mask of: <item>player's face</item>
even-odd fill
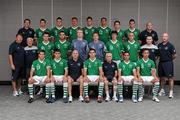
[[[60,52],[55,52],[54,54],[54,58],[57,59],[61,58],[60,57]]]
[[[147,44],[152,44],[152,40],[153,42],[152,37],[147,37],[146,40]]]
[[[77,33],[78,38],[83,38],[83,31],[82,30],[78,30]]]
[[[103,26],[107,26],[107,20],[103,19],[101,21],[101,25]]]
[[[30,25],[30,23],[27,19],[24,23],[24,26],[28,28]]]
[[[169,38],[168,34],[166,33],[164,33],[162,37],[163,42],[167,42]]]
[[[133,21],[129,23],[130,28],[135,28],[135,21],[134,23]]]
[[[45,41],[49,41],[49,35],[48,34],[44,34],[43,37],[44,42]]]
[[[33,39],[32,38],[28,38],[27,40],[27,44],[29,47],[33,45]]]
[[[44,52],[40,52],[38,56],[40,60],[43,60],[45,57],[45,53]]]
[[[44,28],[45,26],[46,28],[46,22],[45,21],[41,21],[40,23],[40,27]]]
[[[88,19],[87,22],[87,26],[92,26],[93,23],[91,19]]]
[[[94,50],[91,50],[89,53],[90,58],[95,58],[96,54]]]
[[[62,20],[58,19],[56,22],[56,26],[61,27],[62,25]]]
[[[65,38],[65,33],[61,32],[59,34],[60,40],[64,40]]]
[[[121,29],[120,28],[120,24],[116,22],[114,25],[114,29],[117,30]]]
[[[116,40],[117,36],[117,34],[112,34],[112,40]]]
[[[77,50],[74,50],[72,53],[72,57],[75,59],[77,59],[79,56],[79,54]]]
[[[143,52],[143,58],[148,58],[149,56],[149,52],[150,51],[146,50],[144,51]]]
[[[146,27],[148,30],[152,30],[153,26],[152,23],[148,22],[150,23],[147,23]]]
[[[112,61],[112,54],[111,53],[107,53],[106,56],[106,61],[108,62]]]
[[[129,33],[128,37],[130,41],[134,40],[134,34],[133,33]]]
[[[129,53],[124,53],[124,57],[123,55],[124,59],[124,60],[128,61],[130,57]]]
[[[78,21],[75,19],[73,19],[72,22],[72,26],[76,27],[77,25],[78,27]]]
[[[19,35],[16,37],[16,42],[19,43],[21,43],[23,38],[21,37],[23,36]]]
[[[97,34],[93,34],[93,40],[97,40],[95,41],[99,40],[99,35]]]

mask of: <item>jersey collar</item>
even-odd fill
[[[125,64],[129,64],[130,62],[131,61],[126,62],[125,60],[124,62]]]
[[[61,58],[57,59],[54,58],[54,61],[57,62],[61,61]]]
[[[135,40],[132,42],[128,40],[128,41],[130,44],[134,44],[135,42]]]
[[[41,63],[43,63],[45,59],[42,60],[42,61],[39,59],[37,60]]]
[[[57,29],[60,30],[64,27],[62,26],[60,27],[56,26]]]
[[[86,26],[88,29],[92,29],[94,27],[92,26]]]
[[[149,60],[149,58],[146,60],[145,61],[143,57],[142,59],[146,64]]]
[[[46,44],[43,40],[42,42],[44,45],[48,45],[49,44],[49,40]]]
[[[100,26],[102,29],[106,29],[107,27],[108,26],[104,27]]]
[[[134,32],[135,31],[135,27],[133,30],[129,28],[130,33],[131,32]]]
[[[58,41],[62,44],[66,42],[66,40],[63,41],[63,42],[60,40]]]
[[[73,27],[74,26],[70,27],[73,29],[77,29],[78,27],[79,26]]]
[[[42,28],[38,28],[42,31],[44,31],[48,28],[43,28],[45,29]]]
[[[93,62],[97,59],[96,58],[93,60],[89,58],[90,61]]]
[[[113,41],[111,40],[112,43],[115,44],[117,43],[117,38],[116,41]]]

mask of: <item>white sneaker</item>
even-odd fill
[[[122,104],[123,100],[123,96],[121,94],[119,97],[119,102],[121,102]]]
[[[173,91],[170,91],[169,93],[169,97],[170,99],[174,97],[173,95]]]
[[[110,101],[110,97],[108,96],[106,96],[105,102],[109,102]]]
[[[163,89],[161,89],[159,93],[159,96],[165,96],[165,90]]]
[[[137,103],[138,101],[137,100],[137,96],[133,95],[132,98],[133,103]]]
[[[153,96],[153,101],[158,102],[159,104],[160,100],[155,96]]]
[[[13,96],[15,97],[19,96],[18,91],[13,91]]]
[[[79,101],[82,102],[84,101],[84,98],[81,96],[79,96]]]
[[[72,96],[69,96],[69,102],[72,102],[73,100]]]
[[[43,88],[40,88],[40,89],[37,94],[38,95],[44,94],[43,93]]]
[[[138,102],[142,102],[143,101],[143,97],[139,97]]]
[[[112,100],[113,98],[113,101],[118,102],[118,100],[117,96],[113,96]]]
[[[19,96],[20,95],[24,93],[20,90],[22,89],[19,89],[18,92]]]

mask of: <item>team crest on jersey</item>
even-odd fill
[[[88,32],[89,31],[85,30],[85,34],[88,34]]]
[[[64,44],[64,48],[67,48],[67,44]]]
[[[137,32],[134,32],[134,35],[137,35]]]
[[[63,62],[60,62],[61,67],[63,64]]]
[[[103,31],[101,30],[99,30],[99,34],[102,35],[103,33]]]
[[[96,30],[92,29],[92,33],[94,33],[94,31]]]
[[[56,69],[56,65],[57,64],[53,63],[53,68]]]
[[[168,50],[168,47],[166,45],[165,50]]]
[[[38,64],[37,63],[36,69],[39,70],[40,69],[40,65]]]
[[[38,35],[41,36],[44,34],[41,32],[39,32]]]
[[[55,31],[55,35],[58,35],[58,33],[56,29]]]
[[[151,63],[148,63],[147,66],[150,67],[151,67]]]
[[[137,48],[137,44],[134,44],[134,47]]]
[[[129,68],[132,68],[132,64],[129,64]]]
[[[113,46],[111,44],[109,48],[111,50],[113,50]]]
[[[41,50],[45,50],[45,47],[43,46],[41,46]]]
[[[51,45],[48,45],[48,49],[51,49]]]
[[[144,68],[144,64],[142,62],[141,67],[143,70]]]
[[[129,45],[127,46],[128,50],[130,50],[130,46]]]
[[[88,64],[88,68],[91,68],[91,64]]]
[[[122,66],[124,71],[125,68],[125,65]]]

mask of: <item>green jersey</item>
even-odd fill
[[[126,29],[128,30],[125,30],[125,36],[127,41],[128,39],[128,34],[130,33],[134,33],[134,40],[136,41],[140,40],[139,39],[140,30],[138,29],[134,29],[134,31],[131,31],[130,29]]]
[[[46,28],[47,29],[43,30],[41,28],[37,28],[39,29],[36,29],[35,33],[37,38],[37,43],[40,44],[43,40],[43,33],[46,32],[50,33],[50,29]]]
[[[135,41],[133,42],[128,41],[124,43],[124,51],[131,53],[130,54],[130,61],[133,62],[137,62],[138,60],[138,58],[140,50],[140,44],[139,43]]]
[[[97,31],[99,34],[99,39],[105,43],[105,44],[109,41],[111,37],[110,38],[111,34],[111,29],[108,27],[102,28],[104,27],[99,27],[98,26]]]
[[[87,71],[87,75],[99,75],[99,69],[102,68],[102,64],[100,60],[98,59],[90,60],[92,59],[87,59],[84,63],[84,69],[88,70]]]
[[[62,30],[64,32],[67,37],[68,33],[68,32],[66,28],[62,26],[63,27],[57,28],[59,27],[55,27],[51,29],[51,36],[53,36],[56,42],[57,41],[59,40],[59,34]]]
[[[47,43],[41,42],[42,43],[38,44],[38,50],[41,51],[39,50],[44,50],[45,52],[45,58],[51,60],[52,58],[52,53],[54,48],[54,44],[50,42]]]
[[[155,69],[155,63],[150,59],[146,60],[146,62],[143,58],[141,59],[137,62],[137,68],[141,69],[140,70],[140,75],[143,76],[151,76],[152,75],[151,72],[152,69]]]
[[[121,42],[123,41],[124,35],[124,31],[122,30],[117,31],[118,33],[117,40]]]
[[[120,72],[121,70],[121,75],[124,76],[128,76],[133,75],[133,71],[135,70],[135,64],[134,63],[129,61],[127,64],[124,60],[123,62],[120,63],[119,66],[118,65]]]
[[[71,47],[70,43],[66,40],[62,42],[62,41],[59,40],[55,42],[55,48],[60,50],[61,54],[61,58],[66,59],[68,58],[68,52],[71,48],[69,47]]]
[[[51,61],[51,67],[53,76],[54,75],[64,75],[65,71],[67,68],[67,61],[65,59],[61,59],[57,60],[55,59]]]
[[[93,38],[93,34],[96,30],[96,28],[94,27],[84,27],[83,29],[84,35],[84,39],[87,40],[88,43],[92,42]]]
[[[50,64],[49,60],[43,59],[45,60],[41,61],[38,59],[34,61],[33,60],[32,67],[31,68],[35,71],[35,75],[40,76],[46,76],[47,74],[47,69],[50,68]]]
[[[124,50],[122,43],[117,40],[114,42],[111,40],[109,41],[108,41],[106,45],[107,49],[107,51],[111,52],[112,54],[112,59],[115,60],[122,60],[121,55],[121,54]]]
[[[74,27],[76,28],[72,27],[69,27],[68,30],[69,41],[71,44],[72,40],[77,39],[77,30],[81,27]]]

